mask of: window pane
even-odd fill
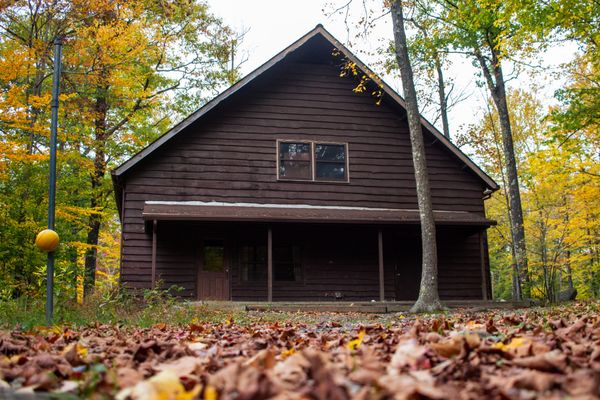
[[[298,143],[280,142],[280,160],[288,160],[303,161],[310,162],[310,143]]]
[[[345,163],[333,162],[317,162],[316,167],[316,178],[326,180],[346,180],[346,167]]]
[[[240,277],[242,281],[266,281],[267,268],[266,253],[266,246],[249,245],[240,247],[240,255],[239,259],[240,263]]]
[[[300,161],[289,161],[281,160],[280,163],[279,177],[283,178],[298,179],[311,179],[311,167],[310,162]]]
[[[299,255],[299,247],[288,245],[286,246],[277,246],[273,248],[273,269],[274,281],[302,281],[301,271],[301,267]]]
[[[205,241],[203,250],[204,260],[203,267],[203,271],[210,272],[224,272],[224,249],[223,245],[221,241]]]
[[[315,156],[317,161],[345,161],[345,145],[329,144],[315,144]]]

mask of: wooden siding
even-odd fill
[[[408,128],[403,112],[386,103],[378,106],[370,95],[352,93],[355,83],[352,79],[339,78],[338,66],[326,64],[302,64],[285,61],[271,69],[217,108],[145,159],[122,178],[124,188],[122,269],[121,280],[132,287],[148,287],[151,279],[151,235],[145,231],[142,210],[146,200],[184,201],[188,200],[399,208],[416,209],[417,205]],[[276,139],[348,142],[349,183],[300,182],[277,181],[276,166]],[[467,211],[483,215],[483,182],[444,147],[428,135],[426,149],[435,210]],[[187,295],[191,296],[194,289],[187,279],[191,277],[193,267],[189,258],[174,250],[170,252],[159,220],[157,275],[173,274],[174,281],[185,283]],[[361,267],[357,265],[347,267],[358,274]],[[386,264],[386,283],[391,274]],[[376,258],[373,279],[377,281]],[[360,296],[371,297],[368,290]],[[373,250],[376,256],[376,233]],[[274,296],[284,295],[275,289]],[[373,297],[378,298],[376,288]]]

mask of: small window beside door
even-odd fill
[[[348,167],[347,144],[343,143],[309,142],[297,141],[278,141],[278,168],[277,173],[280,180],[322,181],[333,182],[348,182]]]
[[[274,281],[298,282],[302,280],[302,271],[300,259],[300,250],[298,246],[286,245],[288,246],[277,246],[273,248],[273,277]]]
[[[302,281],[302,269],[300,259],[300,246],[286,245],[273,246],[273,280],[277,282],[298,282]],[[267,278],[267,247],[263,245],[244,245],[239,248],[240,282],[253,282],[262,281],[266,282]]]
[[[240,264],[240,277],[241,281],[246,282],[266,281],[267,277],[267,250],[266,246],[250,245],[240,246],[239,262]]]

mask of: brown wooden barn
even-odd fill
[[[157,281],[186,288],[183,295],[190,298],[243,301],[323,301],[416,300],[421,275],[419,219],[408,129],[403,99],[379,79],[362,63],[320,25],[221,94],[113,171],[113,181],[122,224],[121,282],[131,288],[150,288]],[[486,230],[493,222],[485,218],[484,199],[499,186],[427,121],[422,118],[438,236],[439,288],[442,300],[490,299],[490,285]],[[339,75],[344,61],[356,64],[358,74]],[[353,91],[364,74],[370,78],[363,93]]]

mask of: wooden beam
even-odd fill
[[[151,263],[152,267],[151,274],[151,288],[154,289],[156,284],[156,273],[157,239],[157,220],[153,220],[152,241],[152,259]]]
[[[272,229],[269,225],[268,229],[267,242],[267,259],[268,265],[267,264],[268,271],[267,269],[268,292],[268,302],[272,302],[273,298],[272,294],[273,288],[273,269],[272,234]]]
[[[484,237],[483,232],[479,232],[480,255],[480,259],[482,283],[482,296],[483,300],[488,300],[487,279],[487,273],[485,261]]]
[[[384,278],[384,267],[383,244],[383,235],[382,230],[383,229],[379,228],[378,233],[378,255],[379,277],[379,293],[380,301],[385,301]]]

